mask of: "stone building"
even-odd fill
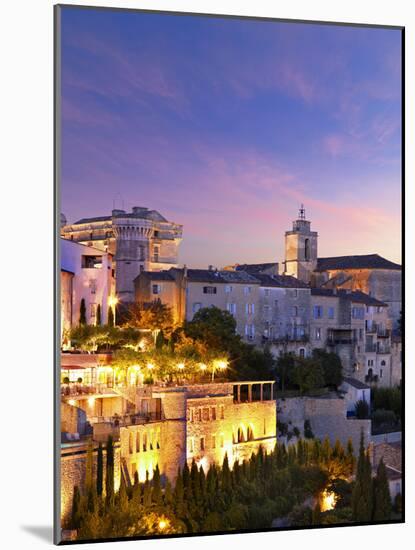
[[[158,271],[178,265],[178,250],[182,237],[182,226],[167,220],[157,210],[150,210],[145,207],[133,207],[131,213],[118,209],[113,209],[111,215],[91,218],[84,218],[74,223],[61,227],[61,234],[63,238],[91,246],[110,253],[114,256],[117,295],[120,300],[127,302],[134,300],[134,279],[142,271]]]
[[[391,321],[388,316],[388,305],[360,291],[351,291],[347,290],[311,288],[311,299],[310,342],[313,349],[318,348],[335,352],[341,358],[345,375],[356,378],[362,382],[376,383],[382,386],[391,386]]]
[[[237,333],[246,341],[252,343],[261,343],[261,336],[259,325],[259,296],[260,280],[243,271],[233,271],[210,269],[190,269],[186,268],[180,269],[174,268],[157,274],[144,272],[135,278],[136,302],[147,303],[158,299],[172,309],[174,319],[180,322],[186,320],[191,321],[196,312],[203,308],[214,306],[231,313],[235,317]]]
[[[272,381],[222,382],[174,386],[162,385],[144,385],[139,377],[117,378],[116,370],[112,368],[110,356],[76,355],[64,354],[62,361],[63,372],[61,417],[62,429],[61,474],[61,515],[65,523],[70,512],[74,485],[83,488],[85,480],[87,437],[91,438],[94,446],[94,468],[96,472],[96,455],[98,442],[106,443],[109,434],[113,436],[115,443],[115,488],[118,489],[122,474],[128,486],[137,474],[140,482],[152,477],[154,469],[158,465],[163,480],[168,478],[173,484],[179,467],[194,460],[207,471],[211,464],[221,465],[226,453],[231,466],[248,458],[261,447],[268,453],[274,449],[276,441],[276,403]],[[82,378],[82,382],[67,383],[68,378],[72,380]]]
[[[101,309],[101,323],[106,324],[108,317],[108,308],[113,307],[111,300],[115,295],[115,283],[113,270],[112,255],[99,249],[74,242],[61,239],[61,324],[62,334],[79,324],[81,300],[84,299],[86,310],[86,324],[96,324],[98,305]]]
[[[306,219],[305,211],[302,205],[297,219],[293,223],[293,229],[285,234],[285,252],[284,273],[296,277],[305,283],[309,283],[312,287],[349,290],[359,290],[387,304],[390,317],[393,321],[393,328],[397,329],[399,319],[402,307],[402,279],[401,266],[375,254],[318,258],[318,233],[311,230],[311,222]]]

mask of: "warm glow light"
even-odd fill
[[[108,298],[108,304],[111,308],[112,307],[116,306],[118,302],[118,298],[114,295],[110,295]]]
[[[200,368],[203,372],[204,371],[207,369],[207,365],[202,363],[200,364]]]
[[[88,400],[88,404],[90,407],[94,406],[95,400],[95,398],[93,397],[89,397]]]
[[[223,370],[227,368],[228,366],[228,362],[225,360],[217,360],[215,363],[216,368],[220,370]]]
[[[75,405],[75,401],[74,399],[70,399],[68,402],[69,405],[73,406]]]
[[[150,370],[154,369],[154,365],[152,363],[148,363],[147,366],[148,369]]]
[[[167,526],[167,522],[164,520],[160,520],[158,525],[160,530],[164,530]]]
[[[185,364],[183,363],[179,363],[177,366],[178,369],[183,370],[185,368]]]
[[[140,341],[138,345],[138,348],[142,351],[144,351],[146,346],[144,341]]]
[[[323,512],[334,509],[336,505],[336,496],[334,492],[328,492],[325,490],[322,494],[322,498],[321,511]]]

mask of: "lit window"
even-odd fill
[[[152,287],[152,293],[155,295],[157,295],[161,293],[161,285],[155,284],[153,284]]]
[[[315,339],[317,340],[321,340],[321,328],[316,328],[315,331]]]
[[[212,448],[215,449],[216,447],[216,435],[212,435]]]
[[[220,405],[220,418],[223,419],[224,419],[224,406],[222,405]]]
[[[211,407],[211,418],[212,420],[216,420],[216,407]]]

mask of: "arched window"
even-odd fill
[[[381,362],[381,366],[386,366],[386,363],[383,359]]]
[[[249,426],[247,430],[247,441],[253,441],[254,439],[254,435],[253,430],[251,426]]]
[[[373,370],[374,369],[370,368],[369,367],[367,375],[370,380],[373,376]]]
[[[242,428],[241,427],[237,429],[239,430],[238,431],[237,436],[238,443],[246,441],[245,440],[244,433]]]
[[[310,243],[308,238],[306,239],[305,240],[305,248],[304,246],[305,261],[309,261],[310,257]]]

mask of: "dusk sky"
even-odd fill
[[[193,267],[222,266],[233,263],[282,261],[284,257],[284,234],[296,216],[300,203],[304,204],[313,229],[319,232],[319,256],[377,253],[393,261],[401,262],[401,32],[397,30],[168,15],[62,8],[62,210],[70,223],[84,217],[108,215],[115,205],[130,211],[133,206],[146,206],[184,226],[179,261]]]

